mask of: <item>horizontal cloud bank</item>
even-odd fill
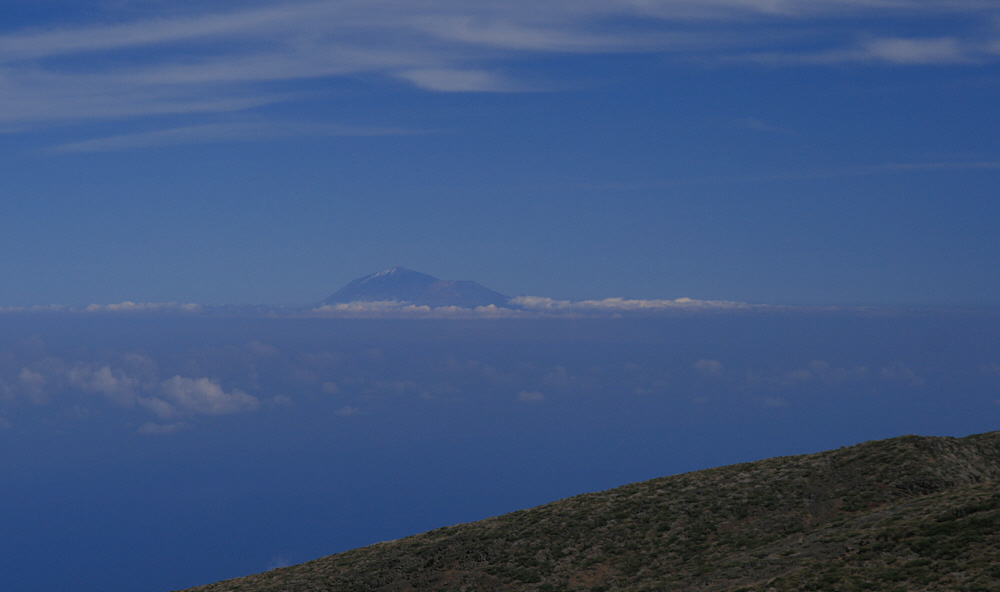
[[[126,301],[121,303],[107,304],[92,304],[84,308],[79,308],[62,305],[38,305],[27,307],[18,307],[12,306],[0,307],[0,314],[33,313],[118,313],[123,312],[142,313],[165,312],[198,313],[204,310],[202,306],[191,303],[182,304],[174,302],[160,303],[151,302],[141,303]]]
[[[772,305],[720,300],[700,300],[688,298],[668,299],[634,299],[614,297],[597,300],[560,300],[544,297],[522,295],[510,299],[507,305],[499,307],[494,305],[465,308],[457,306],[432,307],[427,305],[417,305],[407,301],[358,301],[313,307],[275,307],[264,305],[236,305],[204,306],[192,303],[137,303],[128,301],[114,304],[92,304],[85,307],[74,307],[62,305],[39,305],[27,307],[0,307],[0,315],[34,315],[61,314],[81,316],[98,315],[180,315],[192,317],[271,317],[440,319],[524,319],[644,316],[662,316],[700,314],[846,312],[887,315],[925,310],[918,308]]]
[[[742,302],[694,300],[689,298],[644,300],[615,297],[598,300],[555,300],[547,297],[519,296],[510,300],[506,307],[498,307],[494,305],[466,308],[456,306],[434,307],[402,301],[359,301],[329,305],[313,308],[279,308],[263,306],[203,306],[191,303],[137,303],[128,301],[115,304],[92,304],[83,308],[55,305],[24,307],[0,307],[0,314],[35,313],[59,313],[83,315],[92,314],[151,314],[155,313],[218,316],[242,315],[339,317],[344,318],[416,318],[465,319],[478,318],[491,319],[590,316],[628,314],[647,314],[710,311],[733,311],[774,310],[788,308],[769,305],[753,305]]]
[[[528,310],[543,311],[611,311],[615,312],[632,311],[676,310],[693,309],[749,309],[754,307],[746,303],[730,301],[715,301],[695,300],[688,298],[681,298],[673,300],[648,300],[617,298],[608,298],[601,300],[586,300],[582,301],[560,300],[554,300],[550,298],[529,296],[520,296],[511,300],[511,304]]]
[[[319,316],[354,318],[531,318],[603,316],[630,314],[669,314],[681,312],[712,311],[747,311],[755,309],[774,308],[761,305],[751,305],[740,302],[694,300],[687,298],[672,300],[645,300],[618,298],[579,301],[563,300],[532,296],[518,296],[510,300],[507,307],[483,306],[474,308],[418,306],[407,302],[392,301],[370,302],[356,302],[324,306],[310,310],[307,314]]]

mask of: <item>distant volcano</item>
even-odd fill
[[[354,280],[323,301],[321,305],[355,302],[398,301],[411,303],[415,305],[436,307],[453,306],[468,308],[491,305],[506,306],[509,297],[489,289],[472,281],[457,281],[443,280],[399,266]]]

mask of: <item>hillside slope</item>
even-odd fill
[[[189,592],[266,592],[450,590],[599,591],[622,590],[949,590],[1000,590],[1000,454],[1000,431],[958,439],[909,436],[866,443],[817,454],[776,458],[656,479],[603,492],[581,495],[527,510],[379,544],[256,575],[194,588]]]

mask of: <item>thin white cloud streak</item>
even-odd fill
[[[757,183],[860,177],[904,173],[928,173],[940,171],[979,170],[1000,169],[1000,160],[974,160],[966,161],[898,162],[813,170],[803,170],[776,174],[745,176],[719,176],[696,178],[678,178],[667,182],[647,183],[623,183],[542,185],[536,186],[547,190],[571,188],[578,191],[597,191],[601,192],[622,191],[641,191],[668,187]]]
[[[800,134],[791,129],[779,126],[775,126],[754,118],[745,118],[737,121],[737,125],[746,129],[766,133],[773,133],[792,136],[796,136]]]
[[[145,435],[166,435],[192,429],[191,425],[185,422],[178,422],[167,424],[157,424],[152,422],[148,422],[137,428],[137,433]]]
[[[35,313],[51,313],[68,312],[74,310],[70,307],[63,305],[35,305],[28,307],[10,306],[0,307],[0,313],[12,314]]]
[[[193,303],[183,304],[179,304],[174,302],[164,303],[138,303],[126,301],[121,303],[104,305],[92,304],[86,307],[85,312],[95,313],[96,312],[200,312],[201,306]]]
[[[432,68],[422,68],[401,72],[399,76],[424,89],[447,92],[519,92],[529,89],[527,85],[506,78],[499,74],[487,71],[477,70],[463,70]]]
[[[103,152],[121,149],[167,146],[229,141],[248,141],[288,137],[319,136],[361,137],[418,135],[425,132],[395,128],[370,128],[309,124],[293,122],[222,122],[126,134],[67,143],[53,147],[49,151],[62,153],[79,152]]]
[[[38,305],[27,307],[20,307],[14,306],[0,307],[0,314],[4,313],[11,314],[36,313],[40,314],[49,313],[64,313],[77,314],[100,313],[198,313],[203,311],[202,306],[194,303],[181,303],[173,302],[159,303],[153,302],[139,303],[126,301],[121,303],[103,304],[91,304],[84,308],[78,308],[62,305]]]
[[[153,115],[232,112],[297,100],[298,95],[276,89],[287,82],[374,73],[438,92],[515,92],[535,90],[540,86],[505,76],[498,65],[547,54],[665,53],[674,55],[820,65],[844,62],[870,62],[899,65],[965,63],[997,59],[997,34],[984,38],[978,25],[928,38],[884,37],[856,38],[866,25],[884,19],[924,19],[954,14],[980,23],[1000,10],[997,0],[914,1],[910,0],[564,0],[533,4],[500,0],[460,2],[456,0],[343,0],[339,1],[285,2],[233,9],[206,2],[199,13],[167,17],[153,13],[123,23],[67,24],[0,35],[0,124],[10,131],[28,124],[83,119],[120,120]]]
[[[882,37],[869,39],[847,48],[840,48],[816,52],[765,52],[745,55],[740,59],[776,65],[830,65],[842,63],[877,63],[904,66],[974,64],[995,60],[994,41],[964,41],[953,37],[917,38]]]

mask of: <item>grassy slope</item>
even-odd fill
[[[810,455],[776,458],[662,478],[572,498],[478,522],[449,527],[260,574],[195,588],[189,592],[263,592],[457,590],[707,590],[1000,590],[1000,455],[1000,431],[961,439],[906,436]]]

